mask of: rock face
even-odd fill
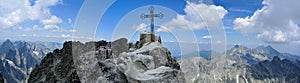
[[[30,77],[28,80],[29,83],[38,82],[80,82],[80,81],[76,73],[76,72],[72,57],[72,43],[70,42],[66,42],[61,50],[59,50],[57,49],[52,52],[47,54],[47,55],[35,69],[34,68],[31,74],[30,73]]]
[[[180,65],[176,62],[176,60],[172,58],[169,51],[165,48],[158,42],[153,42],[149,44],[144,46],[143,47],[132,52],[123,52],[120,56],[118,60],[118,66],[122,72],[126,75],[128,82],[134,83],[137,82],[141,82],[146,83],[151,82],[149,83],[161,82],[180,83],[185,82],[185,80],[183,74],[180,69]]]
[[[119,55],[120,53],[128,51],[129,45],[127,43],[128,40],[126,38],[122,38],[117,40],[113,42],[112,41],[111,48],[112,50],[115,55]]]
[[[143,82],[172,82],[179,83],[185,82],[184,76],[180,69],[180,65],[176,61],[171,55],[169,51],[165,48],[158,42],[153,42],[146,45],[140,48],[136,48],[129,52],[129,44],[127,44],[127,39],[122,38],[111,43],[103,41],[101,42],[88,42],[84,44],[77,42],[65,42],[63,49],[59,50],[55,50],[54,52],[50,53],[42,60],[41,64],[36,67],[30,75],[28,82],[83,82],[92,83],[96,82],[103,83],[114,83]]]
[[[5,83],[5,81],[1,73],[0,74],[0,83]]]
[[[180,60],[179,63],[181,63],[181,69],[185,76],[184,76],[186,80],[187,83],[198,82],[204,82],[203,80],[207,79],[207,75],[211,72],[208,72],[212,69],[209,66],[209,61],[201,57],[191,57],[189,58]]]
[[[7,82],[12,83],[23,82],[27,80],[30,73],[35,66],[40,63],[40,62],[46,55],[50,50],[51,52],[53,48],[59,48],[55,46],[61,45],[59,43],[49,42],[27,42],[21,41],[11,42],[10,40],[6,40],[0,47],[0,70],[2,73],[3,78],[7,80]]]

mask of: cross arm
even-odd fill
[[[154,14],[154,17],[159,17],[160,19],[165,16],[163,15],[165,14],[159,13],[161,14]]]
[[[143,14],[139,17],[143,19],[146,18],[151,18],[151,15],[145,15]]]

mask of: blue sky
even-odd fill
[[[192,43],[188,48],[194,48],[204,50],[210,50],[212,45],[225,44],[225,48],[231,48],[233,45],[238,44],[244,45],[252,48],[261,45],[270,45],[282,52],[286,52],[300,55],[300,39],[299,20],[295,18],[300,17],[299,15],[294,15],[294,11],[298,11],[296,4],[291,4],[298,2],[294,0],[284,2],[267,0],[212,0],[214,1],[206,0],[151,0],[117,0],[105,11],[102,17],[99,21],[96,27],[89,27],[89,25],[81,26],[79,27],[78,15],[87,13],[84,17],[96,15],[98,11],[92,9],[102,9],[97,7],[101,7],[108,4],[96,0],[90,11],[84,12],[78,10],[83,7],[84,1],[82,0],[50,0],[46,1],[40,0],[26,0],[22,1],[14,0],[7,1],[5,0],[1,0],[0,9],[1,10],[0,17],[0,40],[4,40],[8,39],[13,40],[38,41],[48,41],[61,42],[69,40],[72,40],[72,37],[83,41],[104,39],[109,41],[121,37],[126,37],[130,39],[130,41],[137,41],[140,30],[141,31],[149,30],[150,19],[145,19],[143,20],[139,18],[141,14],[148,14],[149,12],[147,8],[150,6],[155,6],[155,13],[163,13],[165,16],[161,19],[155,19],[156,29],[156,33],[161,35],[164,42],[199,43],[200,48],[195,47]],[[293,6],[287,11],[282,13],[274,8],[285,10],[284,7]],[[73,32],[76,34],[78,32],[87,32],[74,37]],[[92,19],[87,19],[87,23],[94,23],[89,21]],[[282,20],[277,16],[286,17]],[[214,31],[217,26],[220,31]],[[224,35],[225,40],[221,40]],[[217,36],[221,34],[222,38]],[[223,31],[224,34],[218,33]],[[276,13],[272,14],[268,15],[268,13]],[[181,22],[188,22],[186,23],[180,23]]]

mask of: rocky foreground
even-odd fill
[[[138,42],[134,44],[128,44],[127,39],[123,38],[112,42],[101,41],[95,42],[88,42],[84,44],[79,42],[65,42],[63,48],[59,50],[57,49],[47,55],[41,62],[32,72],[28,81],[29,83],[36,82],[85,82],[90,83],[99,82],[103,83],[112,82],[136,83],[140,82],[144,83],[153,82],[181,83],[185,82],[184,74],[181,72],[180,66],[177,62],[171,55],[170,51],[162,46],[159,42],[151,42],[142,44]]]

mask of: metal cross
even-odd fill
[[[141,17],[143,19],[147,18],[151,18],[151,42],[154,42],[155,41],[155,37],[154,34],[155,36],[154,31],[154,19],[155,17],[159,17],[161,19],[164,15],[162,13],[156,14],[154,14],[154,7],[152,6],[149,7],[150,14],[146,15],[142,14]]]

